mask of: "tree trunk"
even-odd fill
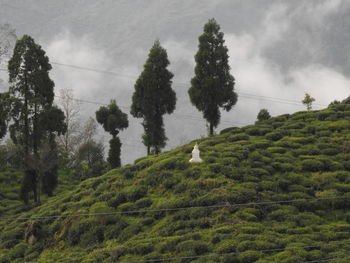
[[[24,138],[25,136],[24,141],[25,167],[28,168],[29,166],[29,159],[28,161],[29,153],[29,132],[28,113],[28,90],[27,77],[25,73],[24,75],[25,81],[25,85],[24,90],[25,88],[24,101],[24,113],[25,117]]]
[[[214,133],[214,128],[212,123],[208,124],[210,125],[209,135],[212,136]]]
[[[155,153],[157,156],[160,152],[158,145],[156,145],[155,148]]]
[[[150,147],[151,146],[147,145],[147,155],[150,155]]]

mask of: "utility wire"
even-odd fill
[[[239,96],[243,98],[257,100],[264,100],[273,102],[286,104],[298,106],[304,106],[301,102],[293,100],[278,98],[272,97],[253,94],[236,91]],[[125,78],[135,79],[138,76],[122,74],[111,71],[94,69],[95,68],[89,68],[75,65],[65,64],[57,62],[49,62],[52,64],[74,68],[81,70],[90,71],[98,73],[113,75]],[[189,84],[178,82],[173,82],[174,86],[178,86],[187,87],[188,85]],[[313,103],[313,105],[322,107],[326,107],[328,105],[323,104]],[[0,69],[0,70],[4,71],[8,71],[5,69]],[[89,103],[91,102],[83,101]]]
[[[104,106],[108,106],[108,104],[106,103],[95,101],[79,99],[73,98],[75,97],[71,97],[68,99],[83,103],[96,104],[94,105]],[[177,113],[176,112],[172,114],[172,115],[184,117],[188,119],[199,121],[203,122],[203,119],[195,116],[193,115]],[[222,120],[219,122],[235,125],[249,125],[252,123],[247,123],[235,122]],[[130,109],[130,107],[123,105],[118,105],[120,108],[128,110]],[[55,95],[56,98],[62,99],[62,97]]]
[[[295,203],[298,202],[307,202],[327,200],[347,199],[350,197],[330,197],[328,198],[316,198],[302,199],[284,200],[276,201],[254,202],[248,203],[226,204],[206,206],[194,206],[174,208],[147,209],[141,210],[121,211],[101,213],[89,213],[73,214],[51,215],[46,215],[34,217],[1,217],[0,221],[5,221],[26,220],[41,220],[57,218],[77,217],[92,216],[104,216],[108,215],[129,214],[151,213],[156,212],[168,212],[184,210],[195,209],[209,209],[230,208],[234,207],[255,206],[277,204]]]

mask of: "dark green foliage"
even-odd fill
[[[167,53],[165,49],[161,47],[160,42],[157,40],[151,48],[143,71],[135,83],[135,91],[132,98],[131,113],[134,117],[143,119],[142,126],[143,124],[144,132],[142,139],[144,144],[147,148],[148,155],[152,153],[158,154],[165,145],[166,139],[163,120],[163,114],[171,114],[175,109],[176,99],[176,95],[174,91],[171,87],[173,75],[167,68],[170,64],[167,57]]]
[[[227,111],[229,111],[237,103],[237,95],[234,91],[234,86],[235,82],[234,78],[230,73],[230,67],[228,61],[228,50],[224,43],[224,35],[215,19],[211,19],[204,25],[204,33],[198,37],[199,40],[198,51],[195,56],[196,65],[195,68],[195,75],[191,81],[191,86],[188,91],[191,102],[199,111],[203,112],[203,116],[209,124],[209,134],[213,136],[214,128],[218,126],[220,119],[220,107]]]
[[[350,96],[348,97],[342,101],[342,104],[350,104]]]
[[[302,161],[301,166],[302,164],[302,169],[305,171],[309,171],[313,172],[322,171],[325,167],[322,161],[315,159],[309,159]]]
[[[121,149],[121,143],[119,138],[117,136],[116,138],[112,138],[110,141],[110,147],[107,160],[112,168],[120,167],[121,165],[120,155]]]
[[[104,130],[108,132],[114,137],[118,135],[120,130],[122,130],[128,127],[128,122],[127,115],[121,111],[117,105],[115,100],[112,100],[110,104],[106,107],[107,106],[103,106],[97,111],[96,112],[96,120],[102,125],[103,125]]]
[[[88,178],[100,176],[105,170],[104,153],[104,149],[103,145],[92,140],[90,140],[80,146],[78,150],[77,157],[77,165],[76,172],[81,181]]]
[[[9,118],[9,102],[10,104],[9,98],[9,94],[7,93],[0,93],[0,139],[1,139],[6,135],[7,131],[7,126]]]
[[[110,133],[114,137],[110,141],[110,146],[108,159],[107,159],[112,169],[113,168],[120,167],[121,165],[120,157],[121,145],[120,139],[117,136],[120,131],[128,127],[128,122],[127,115],[121,111],[117,105],[115,100],[112,100],[110,104],[107,107],[103,106],[96,112],[96,118],[97,122],[101,124],[105,130]]]
[[[274,141],[280,140],[284,136],[283,132],[277,131],[273,131],[275,132],[271,132],[265,135],[266,139]]]
[[[43,191],[50,195],[57,184],[52,176],[54,172],[47,172],[50,168],[56,165],[57,160],[51,158],[49,163],[47,157],[44,153],[46,143],[54,152],[55,145],[54,140],[56,135],[64,134],[67,128],[64,122],[65,117],[62,111],[53,105],[54,95],[54,84],[48,75],[51,68],[48,57],[45,54],[40,45],[36,44],[30,36],[24,35],[16,44],[13,55],[8,64],[10,88],[7,99],[7,120],[11,120],[9,128],[11,138],[15,144],[23,145],[25,168],[36,169],[38,178],[34,181],[36,190],[34,193],[34,198],[36,202],[40,203],[40,184],[45,187]],[[29,185],[29,189],[25,189],[27,186],[23,184],[21,192],[25,202],[28,201],[26,193],[32,190]],[[42,166],[45,161],[46,169]],[[0,114],[4,112],[1,108]]]
[[[36,186],[37,178],[37,173],[36,171],[32,169],[30,171],[29,169],[25,171],[25,173],[22,184],[20,192],[20,197],[26,205],[29,201],[29,193],[32,192],[33,192],[34,201],[37,202],[37,190]]]
[[[257,120],[260,121],[262,121],[270,119],[271,117],[267,109],[261,109],[258,114],[257,116]]]

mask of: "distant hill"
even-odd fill
[[[5,220],[3,215],[0,222],[0,262],[193,262],[282,263],[313,262],[349,262],[350,236],[350,104],[334,104],[323,110],[283,115],[242,128],[231,128],[223,130],[220,135],[197,139],[204,163],[189,164],[194,142],[159,155],[142,158],[127,166],[113,170],[102,176],[84,181],[74,189],[51,198],[41,206],[22,213],[17,213],[6,217],[37,219]]]

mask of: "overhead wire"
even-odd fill
[[[273,102],[277,103],[290,104],[290,105],[303,106],[301,102],[294,100],[280,98],[265,96],[247,93],[245,92],[236,91],[239,96],[244,98],[258,100],[264,100]],[[49,62],[52,64],[74,68],[81,70],[90,71],[103,74],[107,74],[121,77],[126,78],[134,79],[138,77],[134,75],[121,74],[116,72],[104,70],[100,70],[92,68],[82,67],[82,66],[66,64],[57,62]],[[184,86],[188,87],[188,84],[179,82],[173,82],[174,86],[179,86],[177,87]],[[315,106],[325,107],[328,105],[322,104],[314,103]],[[7,71],[6,69],[2,69],[0,70]]]
[[[191,206],[171,208],[147,209],[136,210],[126,211],[120,211],[101,213],[88,213],[72,214],[50,215],[46,215],[34,217],[0,217],[0,221],[28,220],[42,220],[58,218],[76,217],[97,216],[115,215],[124,214],[138,214],[145,213],[164,212],[168,212],[184,210],[197,209],[212,209],[229,208],[249,206],[256,206],[276,204],[281,204],[301,202],[308,202],[317,201],[345,199],[349,199],[349,197],[329,197],[327,198],[320,198],[298,199],[287,200],[271,201],[257,202],[245,203],[241,203],[231,204],[229,203],[217,205],[199,206]]]

